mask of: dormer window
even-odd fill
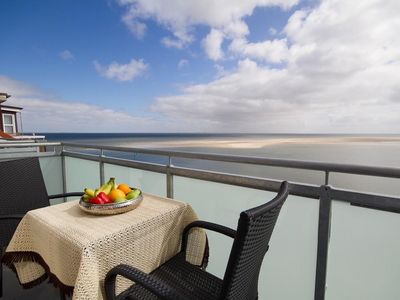
[[[16,133],[16,123],[15,114],[2,113],[3,121],[3,129],[5,133],[14,134]]]
[[[8,94],[0,91],[0,132],[2,132],[16,136],[20,135],[22,130],[22,121],[18,122],[18,116],[22,116],[20,115],[22,108],[20,107],[5,105],[4,102],[11,96]]]

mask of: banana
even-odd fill
[[[106,189],[102,191],[104,192],[108,195],[114,187],[115,185],[115,178],[113,177],[109,179],[108,184]]]
[[[107,195],[110,193],[113,186],[112,184],[108,184],[103,190],[100,191],[103,192]]]
[[[90,199],[94,197],[89,196],[88,194],[84,194],[82,197],[82,198],[85,202],[89,202]]]
[[[109,182],[108,182],[104,184],[98,189],[99,191],[100,192],[101,192],[108,188]]]
[[[117,183],[115,182],[115,178],[113,178],[114,180],[113,181],[113,185],[112,189],[117,189],[118,187]]]
[[[84,191],[85,194],[92,198],[95,197],[95,190],[89,188],[85,188]]]
[[[98,193],[103,192],[108,195],[111,191],[113,188],[115,184],[115,178],[113,177],[111,178],[110,178],[108,182],[102,185],[99,189],[96,195],[96,197]]]

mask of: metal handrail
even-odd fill
[[[14,141],[11,143],[8,142],[0,143],[0,148],[19,148],[30,147],[49,146],[60,146],[63,144],[60,142],[43,142],[33,143],[29,143],[22,141]]]
[[[396,168],[372,166],[368,166],[352,164],[346,164],[319,162],[313,161],[292,160],[246,156],[215,154],[209,154],[194,152],[187,152],[151,149],[124,147],[69,143],[62,143],[63,146],[82,148],[98,149],[121,152],[130,152],[163,156],[217,161],[220,162],[227,162],[249,164],[264,166],[271,166],[309,170],[326,172],[345,173],[350,174],[383,177],[400,178],[400,168]]]
[[[329,173],[333,172],[338,173],[342,173],[382,177],[400,178],[400,168],[372,166],[359,165],[355,164],[350,164],[330,163],[314,161],[292,160],[272,158],[267,158],[251,156],[228,155],[211,153],[211,154],[192,152],[173,151],[167,150],[152,149],[129,147],[125,147],[102,145],[85,144],[57,142],[42,142],[40,143],[0,143],[0,148],[18,148],[44,146],[59,146],[79,148],[84,148],[122,152],[128,152],[163,156],[216,161],[258,165],[263,166],[270,166],[318,171]]]

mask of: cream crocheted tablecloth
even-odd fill
[[[106,273],[113,267],[121,263],[134,266],[147,273],[153,270],[177,253],[180,249],[180,241],[183,227],[198,218],[189,204],[151,195],[145,194],[143,201],[138,208],[126,213],[110,216],[94,216],[81,211],[76,200],[28,212],[19,225],[6,251],[3,261],[16,271],[21,283],[27,286],[36,284],[48,276],[52,282],[65,290],[73,291],[73,299],[103,299],[103,283]],[[196,265],[202,265],[206,243],[206,237],[203,231],[196,229],[190,234],[187,260]],[[127,288],[132,282],[119,278],[117,286],[117,293]]]

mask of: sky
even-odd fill
[[[20,0],[1,0],[0,8],[0,91],[12,94],[6,104],[23,107],[23,129],[27,132],[207,132],[214,133],[233,132],[276,133],[400,133],[400,0],[367,0],[359,1],[337,0],[168,0],[87,0],[83,1],[55,0],[30,1]]]

